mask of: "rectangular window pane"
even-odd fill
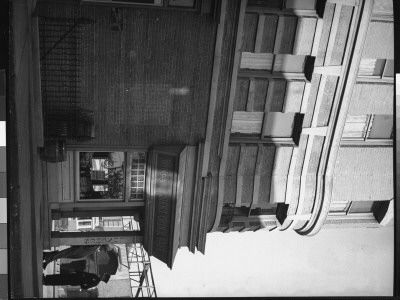
[[[369,136],[370,139],[390,139],[392,135],[393,127],[393,115],[375,115],[373,119],[372,127]]]
[[[255,134],[260,134],[261,132],[264,114],[263,112],[251,112],[239,111],[235,111],[233,114],[232,126],[231,131],[232,133]]]
[[[263,137],[292,137],[293,132],[295,113],[268,112],[270,113],[266,113],[265,117],[263,133]]]
[[[315,8],[315,4],[316,0],[286,0],[286,1],[285,5],[287,9],[291,9],[308,10],[314,10]]]
[[[146,152],[132,152],[131,169],[131,179],[130,200],[143,200],[144,198],[145,175],[146,161]]]
[[[331,202],[329,210],[330,212],[334,212],[336,213],[343,212],[341,213],[347,212],[348,206],[349,208],[350,202],[348,201],[334,201],[336,202]]]
[[[360,63],[359,69],[358,76],[363,77],[381,77],[382,75],[386,60],[384,59],[377,59],[363,58]]]
[[[82,222],[79,222],[79,225],[82,226],[91,226],[91,221],[86,221]]]
[[[113,0],[109,2],[122,2],[134,4],[149,5],[158,5],[156,6],[162,5],[163,1],[164,0]],[[102,0],[101,2],[103,2]]]
[[[265,70],[271,70],[272,68],[272,64],[274,55],[270,53],[257,53],[243,52],[242,54],[240,66],[241,69]]]
[[[300,55],[276,54],[275,59],[275,63],[274,61],[273,72],[292,73],[302,73],[304,70],[304,68],[306,56]]]
[[[386,60],[385,69],[384,67],[383,77],[394,77],[394,60]]]
[[[185,7],[194,7],[195,1],[193,0],[169,0],[169,4],[170,6]]]
[[[368,115],[362,115],[360,116],[347,116],[342,138],[364,138],[366,134],[368,125],[368,123],[370,116]]]
[[[247,6],[255,6],[267,8],[276,9],[281,9],[282,7],[282,0],[267,0],[269,1],[261,0],[248,0]]]
[[[80,152],[79,154],[80,162],[79,160],[80,184],[80,199],[123,199],[124,189],[124,184],[125,156],[124,152]]]
[[[372,212],[372,209],[374,201],[353,201],[349,209],[348,213],[365,213]]]

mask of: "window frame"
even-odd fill
[[[80,4],[89,5],[102,5],[116,7],[131,7],[140,8],[163,9],[171,10],[190,11],[199,11],[201,7],[201,0],[194,0],[194,3],[192,7],[184,6],[171,5],[168,0],[160,0],[162,4],[150,3],[134,3],[134,1],[130,2],[122,0],[80,0]],[[157,0],[152,1],[157,3]]]
[[[279,145],[298,146],[303,124],[304,114],[298,113],[270,112],[256,112],[238,111],[234,111],[232,117],[232,121],[230,133],[230,143],[266,143]],[[267,116],[269,114],[282,114],[293,115],[292,132],[290,137],[286,136],[266,136],[265,133],[266,132]],[[254,127],[257,127],[257,131],[247,133],[243,132],[242,133],[238,131],[232,132],[233,124],[235,120],[234,115],[242,117],[248,115],[247,119],[253,121]],[[258,118],[252,119],[251,114]],[[240,122],[243,119],[238,119]],[[262,114],[262,118],[260,117]]]
[[[347,122],[348,117],[360,117],[367,116],[366,127],[365,134],[364,132],[363,137],[343,137],[345,130],[344,126],[343,129],[340,146],[389,146],[393,145],[394,123],[392,126],[392,134],[391,138],[369,138],[373,126],[375,117],[381,115],[385,114],[364,114],[366,115],[354,116],[347,116],[346,118],[345,125],[352,122]]]
[[[262,4],[254,3],[249,2],[246,8],[246,12],[267,13],[271,13],[279,15],[294,15],[300,17],[308,17],[323,18],[323,11],[325,7],[324,1],[319,0],[315,0],[313,7],[305,8],[302,9],[290,7],[288,8],[286,4],[286,0],[281,0],[279,7],[268,7]],[[302,0],[296,0],[299,2]]]
[[[148,151],[142,148],[138,149],[95,149],[89,148],[85,149],[73,150],[74,178],[74,190],[75,188],[74,201],[76,203],[101,202],[123,203],[144,202],[146,195],[146,169],[148,161],[147,154],[148,156]],[[85,199],[81,199],[80,194],[80,152],[123,152],[125,165],[124,176],[123,195],[122,199],[120,198],[105,198]],[[128,164],[127,162],[132,160],[132,154],[135,152],[141,152],[145,153],[145,158],[143,179],[143,198],[137,199],[130,199],[131,193],[130,194],[131,185],[131,176],[133,175],[127,176],[131,173],[132,167],[132,163]]]
[[[240,56],[240,65],[238,73],[238,77],[249,78],[268,78],[266,79],[282,78],[288,80],[302,80],[306,82],[311,82],[312,76],[314,69],[315,57],[308,55],[278,54],[266,53],[242,52]],[[285,67],[291,67],[295,61],[297,65],[301,64],[301,68],[287,71],[281,69]],[[260,68],[260,66],[267,66],[267,63],[270,68]]]
[[[373,211],[375,203],[380,201],[377,201],[370,200],[366,201],[360,201],[342,200],[344,201],[332,202],[331,201],[331,205],[334,203],[346,203],[346,205],[343,211],[331,211],[331,209],[329,209],[329,215],[332,216],[350,216],[348,217],[357,216],[369,216],[373,215]],[[368,202],[372,201],[371,211],[369,212],[351,212],[352,206],[354,206],[356,202]]]
[[[394,60],[392,59],[388,59],[368,58],[362,58],[362,60],[361,60],[358,68],[356,81],[359,82],[372,82],[385,83],[385,82],[389,83],[393,83],[394,81],[394,74],[393,72],[393,76],[384,76],[386,70],[387,70],[389,62],[394,68]],[[381,71],[380,74],[374,75],[359,75],[359,74],[363,59],[368,60],[383,61],[383,66]]]

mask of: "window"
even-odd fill
[[[232,123],[231,132],[234,133],[253,135],[260,135],[262,129],[264,114],[263,112],[254,112],[238,111],[233,112],[233,119]]]
[[[361,141],[376,140],[380,141],[384,140],[388,140],[393,138],[393,115],[376,115],[369,115],[351,116],[347,116],[347,117],[342,137],[342,140],[357,140]]]
[[[83,3],[88,3],[92,2],[96,3],[96,2],[100,3],[104,3],[123,4],[134,4],[145,5],[158,6],[162,6],[163,4],[163,0],[82,0]]]
[[[270,113],[266,113],[264,122],[263,131],[263,137],[267,138],[268,137],[291,137],[293,133],[294,122],[295,118],[295,113],[268,112]]]
[[[369,134],[368,138],[373,139],[388,139],[392,138],[393,132],[393,116],[391,115],[375,115],[371,116],[371,121],[372,125]]]
[[[388,77],[394,78],[394,60],[386,60],[386,61],[382,76],[383,78]]]
[[[80,230],[81,229],[92,229],[92,220],[89,218],[78,218],[78,220],[76,220],[76,229]]]
[[[274,55],[270,53],[259,53],[243,52],[242,55],[240,66],[241,69],[245,69],[262,70],[272,71],[272,67],[274,59]]]
[[[121,218],[120,220],[116,219],[112,219],[110,220],[103,220],[101,224],[102,224],[103,227],[122,227],[122,223],[123,225]]]
[[[146,157],[145,152],[79,152],[79,200],[100,199],[104,199],[120,201],[139,200],[144,200],[145,173]]]
[[[84,221],[82,222],[78,223],[82,226],[91,226],[91,221]]]
[[[305,64],[307,56],[299,55],[298,55],[277,54],[276,56],[275,54],[274,68],[274,72],[289,73],[299,73],[304,71]]]
[[[130,183],[131,181],[130,194],[130,199],[144,199],[145,178],[145,174],[146,158],[144,152],[133,152],[131,155],[131,178]]]
[[[343,200],[345,201],[335,201],[330,204],[330,209],[328,210],[332,213],[342,213],[347,212],[347,210],[350,204],[350,201],[349,201]]]
[[[183,9],[195,9],[196,0],[81,0],[82,3],[103,3],[116,4],[120,6],[151,6],[168,8],[168,7],[172,8]]]
[[[298,144],[302,128],[302,124],[304,116],[303,114],[295,113],[269,112],[265,113],[261,112],[234,111],[231,130],[231,142],[252,142],[256,142],[291,144]]]
[[[363,58],[360,63],[358,74],[358,78],[381,79],[392,79],[394,76],[394,60]]]
[[[285,143],[298,145],[302,129],[304,114],[296,113],[269,112],[265,113],[263,129],[262,134],[262,139],[267,142],[281,143]]]
[[[330,204],[330,206],[329,213],[342,214],[364,213],[372,213],[375,206],[376,206],[375,202],[380,202],[378,201],[350,201],[344,200],[342,201],[335,201]]]
[[[285,3],[285,8],[288,9],[311,10],[315,9],[316,4],[316,0],[286,0]]]
[[[272,9],[282,9],[283,7],[283,0],[274,0],[270,1],[260,0],[248,0],[248,1],[247,5],[249,6],[264,7]]]
[[[374,201],[352,201],[349,207],[348,212],[349,213],[369,213],[373,211]]]
[[[310,81],[312,76],[314,65],[315,57],[302,55],[277,54],[267,53],[261,53],[243,52],[241,57],[240,68],[238,76],[241,77],[277,78],[304,80]]]
[[[317,0],[267,0],[269,1],[263,0],[248,0],[248,11],[256,8],[260,9],[264,11],[270,10],[271,12],[276,11],[282,10],[284,12],[289,13],[293,11],[297,12],[296,15],[302,16],[300,15],[315,16],[311,13],[316,11],[316,4]],[[309,13],[306,12],[309,11]]]
[[[169,0],[169,6],[180,7],[194,7],[195,3],[195,0]]]

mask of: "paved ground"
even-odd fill
[[[10,249],[9,253],[10,273],[10,297],[42,297],[42,291],[42,236],[43,228],[41,227],[42,185],[41,164],[38,154],[37,149],[43,142],[40,94],[40,79],[37,72],[39,67],[38,60],[38,48],[35,39],[37,32],[36,18],[31,17],[36,0],[13,0],[11,10],[11,21],[10,44],[11,48],[10,69],[10,91],[8,115],[9,141],[7,145],[10,163],[9,174],[8,197],[10,212]]]

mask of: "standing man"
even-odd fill
[[[88,289],[94,287],[98,285],[100,281],[108,282],[110,278],[110,275],[106,273],[100,276],[96,274],[85,272],[80,271],[76,271],[73,273],[63,274],[51,275],[43,276],[43,285],[49,286],[56,286],[69,285],[73,286],[80,285],[82,289]]]

